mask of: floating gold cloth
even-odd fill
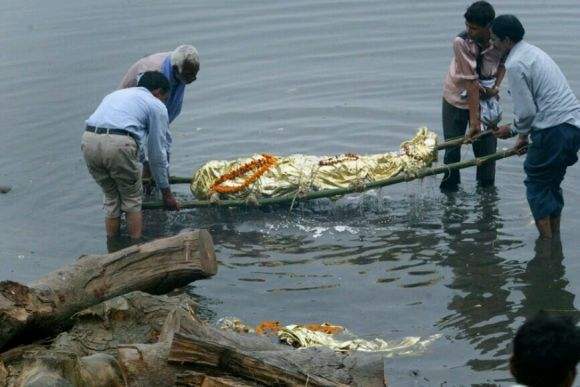
[[[424,339],[417,337],[406,337],[400,340],[387,341],[377,338],[371,340],[367,340],[356,338],[349,340],[340,340],[328,334],[310,330],[303,326],[299,325],[289,325],[279,330],[277,335],[280,340],[296,348],[304,348],[321,346],[330,348],[341,352],[354,350],[368,352],[383,352],[387,356],[402,356],[417,355],[423,353],[427,347],[442,335],[436,334]]]
[[[438,136],[426,128],[421,128],[412,140],[402,142],[399,152],[390,152],[382,154],[362,155],[315,156],[296,154],[277,158],[278,162],[244,191],[230,194],[220,194],[220,198],[235,199],[245,199],[252,193],[256,198],[267,197],[277,197],[289,194],[302,194],[307,192],[356,186],[394,177],[401,173],[411,174],[432,164],[437,158],[436,144]],[[219,177],[248,162],[259,159],[261,155],[256,154],[251,157],[229,161],[210,161],[204,165],[194,174],[190,189],[198,199],[208,199],[213,193],[210,187]],[[244,182],[244,176],[222,184],[238,186]]]
[[[233,317],[224,317],[217,322],[220,329],[242,333],[275,334],[281,342],[296,348],[321,347],[326,347],[339,352],[355,351],[374,352],[382,352],[386,357],[397,356],[410,356],[422,354],[430,344],[442,336],[438,333],[425,338],[417,337],[405,337],[399,340],[391,340],[387,341],[377,338],[370,340],[360,339],[349,332],[344,327],[327,323],[299,325],[295,324],[283,326],[277,321],[264,321],[255,328],[247,325],[237,318]]]

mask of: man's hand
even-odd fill
[[[480,85],[480,90],[479,88],[480,95],[480,99],[485,100],[495,97],[499,94],[499,90],[497,87],[487,88]]]
[[[161,190],[165,209],[173,211],[179,211],[180,207],[178,202],[175,198],[171,192],[170,188],[166,188]]]
[[[151,195],[154,190],[155,185],[155,181],[152,177],[148,162],[147,161],[143,163],[143,168],[142,179],[144,180],[143,185],[144,192],[146,196],[147,196]]]
[[[498,127],[492,127],[492,130],[495,137],[501,139],[505,139],[513,137],[512,131],[511,129],[511,125],[507,124],[509,125],[502,125]]]
[[[481,132],[479,123],[478,122],[476,127],[476,125],[470,125],[470,128],[465,137],[464,143],[470,143],[474,141],[475,137],[477,137]]]
[[[526,153],[527,152],[527,148],[529,144],[528,135],[525,135],[519,134],[514,147],[517,151],[518,155],[522,155]]]

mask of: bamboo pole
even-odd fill
[[[359,192],[423,178],[429,176],[440,174],[452,170],[457,170],[480,165],[490,162],[513,156],[519,153],[516,149],[512,148],[507,150],[503,150],[490,155],[454,163],[423,169],[414,174],[401,174],[394,177],[352,187],[326,190],[310,192],[306,194],[302,195],[291,194],[278,197],[266,198],[258,199],[258,205],[271,205],[284,204],[345,195],[352,193]],[[184,209],[191,208],[199,208],[216,206],[225,207],[236,207],[253,206],[244,200],[223,200],[218,204],[212,203],[208,200],[193,200],[189,201],[180,202],[180,207]],[[145,209],[163,209],[163,202],[144,202],[142,208]]]
[[[460,136],[448,140],[444,142],[437,145],[436,148],[437,150],[441,150],[460,146],[468,143],[465,136]],[[492,130],[488,129],[480,133],[472,138],[469,142],[470,143],[475,142],[493,133]]]

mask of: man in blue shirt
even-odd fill
[[[524,166],[526,177],[525,182],[527,199],[539,232],[542,239],[549,239],[560,231],[560,217],[564,204],[561,186],[567,167],[576,163],[578,159],[577,153],[580,147],[580,105],[558,65],[542,50],[522,40],[526,31],[514,15],[501,15],[492,22],[491,40],[495,47],[508,54],[505,64],[510,91],[514,107],[514,130],[508,125],[499,127],[495,133],[496,137],[505,138],[517,135],[516,147],[524,151],[527,146],[527,154]]]
[[[182,108],[185,86],[194,82],[197,78],[197,74],[200,68],[199,55],[195,47],[188,45],[181,45],[172,52],[165,52],[153,54],[142,58],[131,66],[123,78],[119,88],[136,87],[139,76],[146,71],[159,71],[164,74],[170,83],[170,93],[165,103],[167,107],[169,119],[169,123],[173,122],[180,113]]]
[[[136,87],[116,91],[106,96],[96,110],[86,121],[86,129],[83,135],[81,148],[89,171],[104,193],[104,205],[107,212],[105,223],[108,238],[116,238],[119,233],[121,212],[125,212],[131,239],[138,240],[142,233],[142,187],[140,156],[146,147],[149,157],[149,167],[156,184],[161,190],[165,207],[171,210],[179,210],[179,205],[170,190],[167,152],[171,146],[167,143],[168,113],[163,101],[167,98],[170,89],[169,82],[161,72],[149,71],[142,74]]]
[[[185,86],[195,81],[200,67],[199,55],[195,47],[188,45],[181,45],[171,52],[165,52],[153,54],[142,58],[131,66],[123,78],[119,87],[121,89],[136,86],[139,78],[145,71],[158,71],[164,74],[169,81],[170,87],[170,92],[165,102],[168,112],[169,123],[173,122],[181,112],[185,89]],[[143,178],[150,178],[151,175],[146,162],[143,172]],[[172,139],[169,129],[167,132],[167,143],[171,145]],[[151,190],[151,185],[147,184],[145,188],[148,194]]]

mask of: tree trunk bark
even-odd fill
[[[321,386],[343,386],[348,385],[385,386],[382,357],[375,354],[359,354],[357,361],[351,355],[339,354],[327,349],[285,350],[258,352],[250,352],[234,347],[220,344],[202,338],[176,333],[173,338],[167,359],[169,364],[190,367],[195,371],[211,375],[224,374],[235,376],[252,382],[270,386],[293,386],[298,385]]]
[[[205,230],[194,230],[173,237],[161,239],[140,245],[134,246],[106,255],[81,256],[77,262],[47,275],[29,286],[10,281],[0,282],[0,349],[6,349],[12,345],[25,343],[42,336],[51,335],[71,325],[70,317],[77,312],[111,298],[137,290],[143,291],[153,294],[159,294],[184,286],[193,281],[215,275],[217,271],[217,263],[210,234]]]

